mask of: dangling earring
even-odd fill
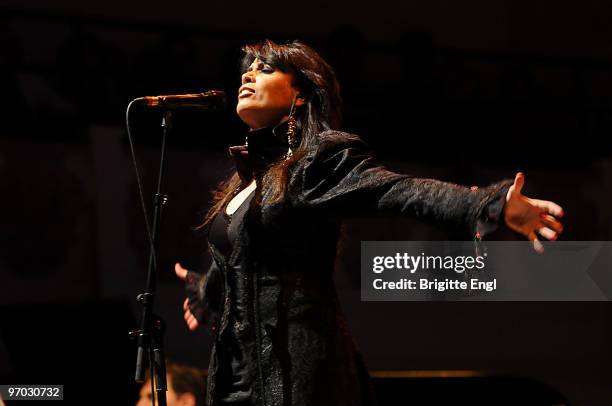
[[[296,134],[297,126],[297,121],[295,117],[295,105],[297,98],[297,94],[293,101],[287,121],[288,126],[287,131],[287,140],[289,145],[289,149],[286,155],[286,160],[292,157],[293,153],[292,149],[297,148]]]

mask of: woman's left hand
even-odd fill
[[[548,240],[556,240],[558,236],[563,230],[563,226],[557,219],[563,217],[563,209],[555,203],[550,201],[528,198],[521,193],[524,183],[524,174],[519,172],[516,175],[514,183],[510,188],[506,197],[506,203],[504,207],[504,218],[505,222],[508,227],[524,236],[532,242],[536,252],[541,253],[545,250],[537,235],[538,234]]]

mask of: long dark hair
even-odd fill
[[[244,73],[256,58],[280,71],[293,73],[294,84],[306,102],[295,113],[299,137],[299,147],[294,150],[291,158],[274,163],[264,174],[262,188],[271,192],[272,202],[281,201],[284,197],[291,168],[315,145],[317,135],[323,131],[331,129],[340,129],[342,102],[339,85],[333,69],[318,53],[308,46],[298,41],[279,44],[267,39],[260,42],[242,47],[244,54],[241,63],[241,69]],[[230,178],[220,184],[213,194],[213,203],[205,217],[203,224],[198,228],[206,226],[225,206],[233,197],[236,190],[240,187],[241,181],[236,172]]]

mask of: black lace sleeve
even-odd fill
[[[219,284],[219,269],[214,260],[205,274],[188,270],[185,288],[187,295],[189,309],[199,323],[206,323],[210,320],[211,312],[218,312],[219,308],[218,304],[221,287]]]
[[[512,183],[511,179],[480,188],[471,188],[433,179],[421,178],[393,172],[376,162],[371,150],[358,136],[336,131],[328,131],[321,134],[319,145],[307,154],[302,170],[293,180],[298,187],[297,203],[303,207],[324,211],[332,215],[347,216],[355,216],[382,213],[408,215],[424,221],[467,229],[475,237],[480,237],[496,228],[500,221],[507,192]]]

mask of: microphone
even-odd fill
[[[224,109],[226,105],[226,96],[225,92],[218,90],[210,90],[203,93],[172,95],[148,96],[140,97],[133,100],[133,103],[149,107],[157,107],[169,109],[194,108],[212,110]]]

